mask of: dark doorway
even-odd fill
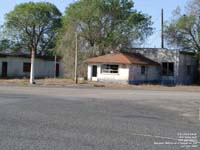
[[[95,65],[93,65],[92,70],[92,77],[97,77],[97,66]]]
[[[57,62],[56,67],[56,77],[59,77],[59,64]]]
[[[7,62],[2,62],[2,78],[6,78],[7,76]]]

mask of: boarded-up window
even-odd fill
[[[174,76],[174,63],[168,63],[169,67],[168,65],[168,76]]]
[[[145,75],[146,71],[146,67],[145,66],[141,66],[141,75]]]
[[[31,68],[31,63],[23,63],[23,72],[30,72]]]
[[[174,76],[174,63],[172,62],[165,62],[163,63],[162,64],[162,75],[165,76]]]
[[[163,63],[162,66],[162,75],[167,76],[167,70],[168,66],[167,68],[167,63]]]
[[[187,65],[187,75],[191,75],[192,71],[191,69],[191,65]]]

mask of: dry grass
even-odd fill
[[[44,78],[46,79],[42,79],[36,80],[36,83],[44,86],[53,85],[57,86],[61,86],[67,84],[72,84],[75,82],[71,79],[60,79],[48,78]]]
[[[41,86],[62,86],[72,84],[76,83],[75,82],[75,81],[71,79],[67,79],[63,78],[62,79],[58,78],[57,79],[53,78],[47,78],[43,79],[36,79],[35,82],[36,80],[36,85]],[[30,85],[29,83],[29,79],[0,79],[0,85],[11,85],[22,86],[26,86]],[[88,82],[85,81],[79,81],[79,84],[84,84]]]
[[[148,84],[138,85],[132,85],[116,83],[110,83],[94,82],[82,81],[77,82],[80,84],[91,85],[95,87],[99,87],[116,88],[135,89],[147,89],[160,90],[164,89],[171,90],[196,90],[200,91],[200,86],[185,86],[181,85],[173,86],[155,85]],[[67,85],[71,85],[75,84],[75,81],[71,79],[61,78],[62,79],[46,78],[44,79],[37,79],[36,81],[36,85],[39,86],[48,86],[59,87],[63,87]],[[29,81],[28,79],[0,79],[0,85],[7,85],[24,86],[30,86]]]
[[[25,86],[29,84],[29,80],[27,79],[0,79],[0,85],[14,85]]]

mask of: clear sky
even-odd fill
[[[154,34],[150,37],[144,45],[146,47],[160,47],[160,31],[161,29],[160,24],[160,20],[161,8],[165,9],[164,10],[164,16],[165,20],[166,20],[170,19],[172,11],[178,6],[180,6],[183,10],[184,8],[184,7],[188,1],[189,0],[134,0],[135,4],[135,8],[138,10],[148,14],[151,16],[152,16],[152,20],[154,23],[153,27],[155,28]],[[27,2],[31,0],[1,0],[0,1],[0,24],[3,24],[4,20],[4,15],[13,9],[15,5],[23,2]],[[71,3],[75,1],[76,0],[32,0],[32,1],[36,2],[41,1],[46,1],[50,2],[54,4],[59,8],[62,13],[64,13],[65,8]]]

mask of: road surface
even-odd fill
[[[200,122],[199,118],[200,104],[200,91],[178,90],[174,90],[126,89],[92,88],[87,87],[77,88],[72,87],[64,88],[25,87],[0,86],[0,149],[3,150],[181,150],[183,149],[200,150],[200,143],[195,143],[200,141]],[[180,143],[185,137],[187,142],[188,138],[193,138],[191,143]]]

